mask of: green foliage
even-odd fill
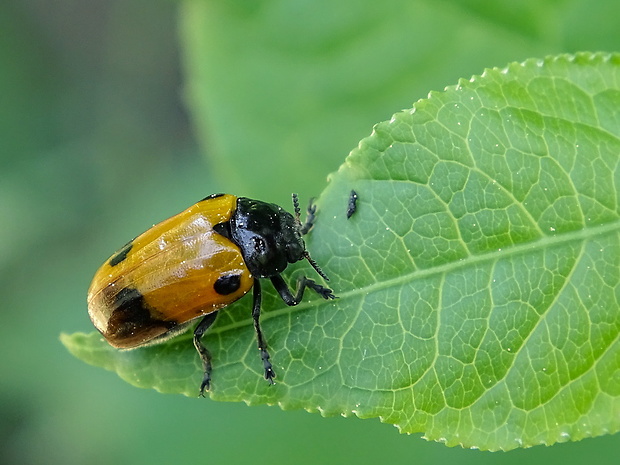
[[[303,196],[315,196],[327,173],[336,169],[344,157],[376,122],[386,119],[396,110],[410,107],[413,101],[433,89],[480,71],[484,67],[553,53],[565,33],[560,29],[570,22],[572,14],[554,0],[529,0],[518,3],[497,0],[436,2],[432,1],[390,0],[386,3],[369,0],[342,1],[322,0],[262,0],[254,2],[217,2],[201,0],[182,3],[181,25],[186,81],[186,102],[191,111],[196,134],[203,143],[212,170],[225,180],[230,191],[256,197],[272,194],[283,200],[293,189]],[[265,169],[266,159],[272,177],[281,181],[267,184],[257,174]],[[572,27],[566,35],[571,38],[575,35]],[[617,37],[615,28],[607,37]],[[585,27],[580,17],[579,28]]]
[[[246,297],[221,313],[205,340],[214,355],[212,399],[278,405],[283,408],[380,418],[407,432],[424,432],[426,438],[456,445],[494,450],[568,441],[617,431],[620,427],[620,245],[619,241],[620,55],[582,54],[515,63],[503,70],[493,69],[419,102],[380,125],[348,157],[318,200],[318,222],[308,237],[308,247],[316,261],[324,268],[339,299],[328,303],[308,292],[305,303],[289,309],[271,291],[266,295],[262,322],[278,377],[274,387],[263,380],[250,317],[250,301]],[[160,345],[132,351],[114,351],[97,334],[62,336],[69,351],[88,363],[112,370],[134,385],[196,396],[201,375],[198,358],[187,334]],[[347,221],[346,212],[351,188],[358,192],[358,211]],[[313,272],[302,263],[286,273],[291,275]]]

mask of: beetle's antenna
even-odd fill
[[[295,193],[293,193],[292,196],[295,214],[295,217],[298,224],[301,225],[300,214],[301,216],[301,208],[300,210],[298,195]]]
[[[309,205],[308,212],[311,220],[302,226],[302,224],[300,219],[301,213],[298,196],[295,192],[292,195],[296,221],[300,227],[301,234],[306,234],[312,225],[312,220],[314,217],[314,210]],[[321,277],[327,281],[329,281],[329,279],[319,266],[311,257],[308,251],[304,249],[303,256],[306,260],[307,259],[310,264]]]
[[[324,280],[329,281],[329,279],[316,262],[310,257],[309,253],[306,249],[303,254],[304,258],[308,260],[308,261],[315,270]]]
[[[313,202],[315,200],[312,198],[310,199],[306,214],[306,219],[304,223],[301,222],[301,209],[299,205],[299,201],[298,196],[295,192],[292,195],[295,213],[295,218],[298,225],[300,231],[302,235],[306,235],[312,228],[315,220],[316,207]]]

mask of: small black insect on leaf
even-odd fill
[[[346,211],[347,219],[350,219],[352,215],[356,212],[357,208],[357,203],[358,195],[356,191],[355,190],[351,190],[348,201],[347,212]]]

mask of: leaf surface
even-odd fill
[[[581,54],[536,60],[492,70],[424,99],[380,125],[349,155],[318,200],[317,224],[306,240],[314,259],[323,267],[339,300],[326,302],[309,292],[301,305],[289,309],[270,291],[264,300],[263,327],[278,376],[276,385],[269,387],[262,377],[246,296],[222,313],[206,340],[214,356],[212,398],[336,414],[378,417],[408,433],[423,432],[426,438],[456,445],[494,450],[554,443],[615,432],[620,428],[620,166],[620,55]],[[158,346],[123,352],[110,348],[97,334],[63,336],[63,343],[81,360],[113,370],[134,385],[195,396],[202,373],[188,333]],[[347,220],[350,190],[358,193],[357,211]],[[290,280],[299,273],[313,273],[306,265],[291,266]]]

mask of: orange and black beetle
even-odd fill
[[[203,317],[194,330],[193,341],[203,363],[204,375],[200,388],[201,395],[210,388],[211,372],[211,355],[201,342],[202,335],[212,325],[219,310],[240,298],[253,287],[252,315],[266,380],[272,383],[275,376],[259,322],[261,299],[260,278],[269,278],[286,305],[295,306],[301,301],[305,288],[310,288],[326,299],[336,298],[331,290],[304,276],[298,279],[296,291],[294,295],[280,274],[290,264],[306,258],[321,277],[328,279],[307,252],[302,237],[312,226],[314,207],[308,209],[308,220],[302,225],[297,197],[293,195],[295,217],[277,205],[232,195],[216,194],[207,197],[186,210],[154,226],[122,247],[96,272],[88,293],[88,307],[90,318],[98,330],[113,347],[129,349],[161,342],[187,329],[196,318]]]

